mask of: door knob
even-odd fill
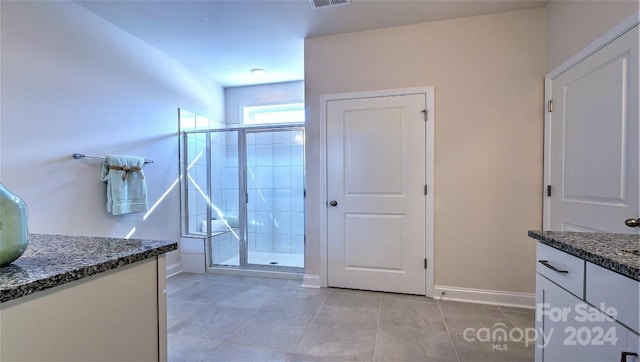
[[[339,204],[338,203],[336,200],[331,200],[329,203],[330,206],[335,207]]]
[[[630,218],[632,219],[629,219],[625,220],[625,225],[629,227],[640,227],[640,218],[636,219]]]

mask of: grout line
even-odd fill
[[[512,328],[516,328],[516,327],[509,315],[503,310],[501,306],[497,306],[498,308],[501,312],[504,317],[508,322],[511,326]]]
[[[506,320],[513,325],[513,323],[511,321],[509,317],[503,309],[498,305],[497,307],[500,311]]]
[[[383,296],[379,295],[378,312],[376,330],[376,335],[373,348],[373,361],[377,361],[377,358],[376,353],[378,349],[377,347],[379,342],[380,334],[380,319],[382,304],[382,297]]]
[[[298,347],[300,343],[307,334],[308,331],[310,327],[316,319],[320,311],[324,305],[330,293],[325,293],[324,299],[323,299],[321,305],[317,308],[316,312],[313,317],[310,321],[306,326],[303,333],[302,334],[299,338],[294,347],[290,358],[293,358],[294,353],[295,354]]]
[[[441,315],[441,317],[445,326],[446,331],[450,341],[453,348],[454,353],[458,362],[461,362],[457,349],[453,341],[453,339],[445,317],[441,307],[439,301],[436,301],[439,310]]]
[[[204,361],[209,360],[209,356],[210,358],[217,350],[221,348],[221,346],[225,343],[221,342],[218,342],[218,345],[209,352],[206,356],[199,361]]]

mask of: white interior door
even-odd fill
[[[328,270],[327,281],[329,286],[425,295],[426,198],[425,194],[426,174],[426,125],[424,113],[426,106],[426,94],[399,95],[327,101],[327,237]]]
[[[625,225],[625,219],[640,217],[639,202],[639,162],[638,65],[638,26],[552,80],[551,94],[553,101],[553,108],[550,114],[550,131],[547,135],[550,154],[547,159],[551,189],[546,229],[554,230],[630,233],[637,233],[640,228],[631,228]]]

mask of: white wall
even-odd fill
[[[178,137],[177,108],[181,107],[214,118],[222,119],[224,110],[222,88],[200,77],[174,60],[72,2],[2,2],[1,34],[2,48],[2,110],[1,159],[2,182],[25,200],[28,206],[30,232],[123,237],[135,228],[132,237],[178,240],[180,235],[179,202],[179,187],[174,184],[178,176]],[[109,153],[138,155],[156,161],[144,168],[150,205],[159,204],[145,221],[142,214],[115,216],[106,213],[106,186],[99,180],[100,161],[91,159],[75,160],[70,157],[73,152],[101,155]],[[174,252],[167,260],[168,265],[178,262],[178,255]]]
[[[2,84],[2,70],[1,72],[2,66],[2,35],[1,37],[2,31],[2,7],[0,2],[0,142],[2,139]],[[0,143],[0,182],[2,179],[2,148]]]
[[[241,123],[241,117],[242,107],[248,105],[269,102],[275,102],[297,100],[304,100],[304,81],[295,81],[293,82],[287,82],[261,85],[225,88],[225,102],[226,122],[229,127],[235,127]]]
[[[307,39],[305,43],[305,76],[307,119],[307,207],[306,211],[307,239],[306,272],[309,277],[320,274],[319,215],[326,202],[320,199],[318,180],[322,177],[319,167],[320,96],[326,94],[434,85],[435,94],[435,285],[533,294],[535,286],[535,241],[527,237],[527,231],[542,227],[543,82],[546,66],[545,8],[535,9]]]
[[[594,0],[590,1],[578,0],[551,0],[547,6],[547,72],[551,72],[569,58],[610,29],[619,23],[628,16],[638,11],[640,2],[636,0]]]

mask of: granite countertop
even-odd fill
[[[536,239],[545,244],[595,264],[633,279],[640,281],[640,255],[638,250],[640,249],[640,235],[619,234],[607,233],[591,233],[556,231],[529,231],[527,235]]]
[[[18,259],[8,266],[0,268],[0,303],[6,302],[24,296],[64,284],[165,253],[177,249],[177,243],[173,241],[168,241],[95,237],[39,234],[29,234],[29,244],[24,254]]]

